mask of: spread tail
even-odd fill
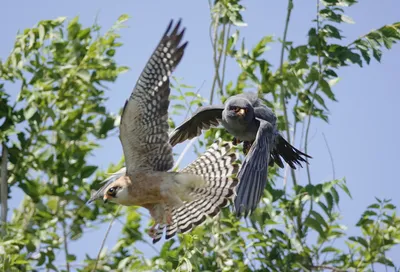
[[[172,210],[172,225],[165,224],[159,225],[155,235],[153,239],[153,243],[158,242],[161,238],[165,227],[166,229],[165,239],[169,239],[177,233],[184,233],[188,232],[205,221],[207,217],[215,217],[221,209],[229,204],[229,200],[233,197],[235,188],[238,182],[236,175],[238,171],[238,165],[235,163],[238,157],[236,153],[232,149],[232,144],[228,143],[219,144],[214,142],[207,151],[188,166],[179,172],[201,176],[205,183],[200,187],[193,187],[190,193],[191,201],[184,202],[184,205]]]

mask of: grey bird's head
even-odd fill
[[[243,122],[247,123],[254,119],[254,109],[250,101],[243,97],[239,97],[235,96],[228,99],[225,105],[225,110],[224,110],[226,115],[229,119],[241,122]]]

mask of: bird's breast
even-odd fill
[[[227,131],[235,137],[240,140],[245,141],[254,141],[256,137],[258,128],[258,125],[254,122],[248,123],[242,122],[239,120],[222,120],[222,124]]]
[[[158,173],[159,172],[149,173],[140,172],[129,175],[130,182],[130,186],[128,187],[129,197],[124,200],[125,204],[123,203],[120,204],[129,206],[133,205],[138,206],[142,206],[146,204],[154,204],[159,203],[162,199],[160,188],[160,186],[163,182],[163,177],[162,172]]]

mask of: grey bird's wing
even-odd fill
[[[282,137],[282,135],[277,131],[275,131],[276,137],[274,138],[274,142],[271,150],[269,164],[271,167],[275,162],[280,168],[284,168],[284,165],[281,159],[282,158],[292,169],[296,169],[296,165],[301,166],[303,162],[308,163],[307,158],[312,158],[312,157],[302,152],[294,147]],[[256,118],[268,121],[270,123],[275,127],[276,121],[276,116],[272,110],[268,107],[262,104],[262,100],[258,99],[257,105],[254,110]]]
[[[257,206],[260,200],[267,181],[267,169],[273,140],[274,130],[274,126],[270,123],[262,119],[256,118],[259,123],[259,128],[254,142],[243,162],[243,163],[238,175],[239,180],[239,184],[237,188],[237,195],[235,201],[235,208],[237,217],[243,214],[245,217],[253,212]]]
[[[138,80],[131,95],[126,102],[121,116],[120,133],[120,138],[124,152],[127,174],[137,171],[167,171],[173,167],[173,159],[172,148],[169,143],[168,130],[169,127],[167,121],[168,117],[169,97],[170,92],[169,79],[172,72],[179,63],[183,55],[187,42],[180,45],[185,29],[180,30],[180,20],[173,29],[172,27],[173,21],[171,21],[161,40],[147,63]]]
[[[186,140],[191,139],[195,137],[200,135],[202,130],[207,129],[214,126],[215,127],[219,125],[219,121],[221,120],[224,107],[223,105],[216,106],[212,105],[208,106],[201,107],[193,114],[191,118],[187,120],[179,126],[170,134],[170,138],[169,143],[173,146]]]

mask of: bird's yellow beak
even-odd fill
[[[237,113],[237,115],[244,116],[245,114],[245,109],[240,109]]]
[[[105,203],[109,202],[108,201],[111,197],[106,194],[105,194],[103,198],[103,202]]]

